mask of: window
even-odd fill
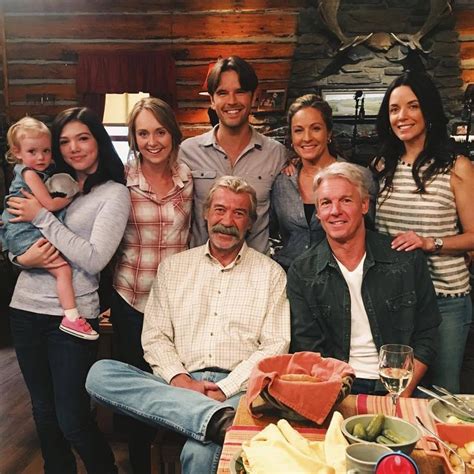
[[[106,94],[105,106],[103,123],[110,137],[117,152],[124,163],[126,163],[130,152],[128,144],[128,129],[127,124],[128,116],[134,105],[141,99],[149,96],[149,93],[140,93]]]

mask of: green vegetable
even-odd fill
[[[363,424],[362,423],[358,423],[354,426],[353,430],[352,435],[358,438],[363,440],[367,440],[367,435],[366,430]]]
[[[392,441],[384,436],[382,435],[378,435],[376,439],[376,443],[381,444],[388,445],[393,444],[393,441]]]
[[[381,434],[383,427],[385,419],[385,415],[383,414],[378,414],[372,419],[366,429],[367,436],[367,440],[369,441],[373,441]]]
[[[407,440],[392,430],[388,429],[384,429],[382,433],[384,437],[385,437],[389,439],[391,443],[398,444],[402,444],[406,442]]]

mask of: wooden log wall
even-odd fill
[[[185,136],[191,136],[202,132],[209,127],[207,112],[208,98],[198,94],[205,77],[209,62],[215,61],[218,56],[239,55],[253,64],[262,83],[278,87],[287,85],[290,75],[292,59],[296,41],[298,12],[306,0],[37,0],[3,0],[3,29],[0,44],[4,35],[8,80],[3,85],[3,97],[8,96],[5,111],[11,122],[28,113],[49,122],[61,109],[78,104],[76,88],[76,67],[79,54],[83,52],[129,50],[172,50],[176,58],[178,97],[178,119],[182,125]],[[35,103],[27,99],[27,94],[54,95],[56,100]]]
[[[460,7],[458,11],[456,11],[456,28],[459,34],[461,59],[462,79],[465,84],[474,83],[474,3],[469,9]]]

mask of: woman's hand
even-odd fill
[[[34,195],[30,193],[23,189],[21,189],[21,193],[22,193],[24,197],[12,197],[7,200],[7,209],[9,213],[17,217],[10,219],[10,222],[31,222],[37,215],[43,207],[35,197]]]
[[[46,239],[42,238],[37,241],[24,253],[16,258],[16,261],[22,266],[30,268],[45,268],[43,269],[57,268],[63,265],[68,264],[62,259],[57,260],[60,252]]]
[[[289,162],[281,171],[281,173],[287,175],[287,176],[291,176],[295,174],[296,173],[296,169],[295,165],[291,162]]]
[[[426,238],[419,235],[413,231],[407,231],[409,232],[400,233],[393,239],[391,244],[391,248],[400,251],[411,251],[417,249],[421,249],[425,252],[429,253],[433,252],[434,248],[434,243],[433,238]]]

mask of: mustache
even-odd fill
[[[216,224],[211,228],[211,232],[214,233],[220,233],[233,236],[237,238],[239,238],[239,233],[237,227],[233,226],[228,227],[221,224]]]

